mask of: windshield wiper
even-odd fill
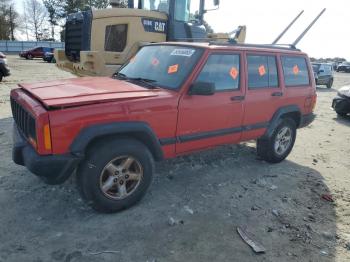
[[[151,88],[157,88],[157,87],[154,83],[158,82],[157,81],[152,79],[143,78],[139,77],[131,78],[132,77],[127,77],[127,81],[128,80],[132,82],[138,82],[146,85]]]
[[[128,79],[128,78],[125,74],[118,72],[117,72],[113,74],[113,78],[121,79],[122,80]]]
[[[144,78],[138,77],[129,77],[122,73],[118,72],[113,75],[113,78],[118,78],[116,79],[124,80],[132,82],[137,82],[141,83],[145,85],[147,85],[148,88],[157,88],[157,86],[153,84],[157,82],[156,80]]]

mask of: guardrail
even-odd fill
[[[14,41],[0,40],[0,52],[9,53],[21,52],[21,51],[33,48],[37,46],[48,47],[55,48],[64,49],[64,42],[60,42],[40,41]]]

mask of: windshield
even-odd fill
[[[312,65],[314,72],[318,72],[319,68],[320,68],[320,64],[312,64]]]
[[[175,2],[175,20],[179,21],[186,22],[196,21],[199,13],[200,4],[200,0],[179,0]]]
[[[202,54],[202,49],[184,46],[162,45],[155,45],[153,46],[147,46],[142,48],[129,62],[129,63],[122,67],[116,75],[119,79],[132,80],[141,80],[144,82],[152,83],[152,85],[162,87],[169,89],[178,89],[182,83],[190,73]]]
[[[142,8],[146,10],[159,11],[163,12],[168,13],[169,9],[169,5],[168,0],[142,0]]]

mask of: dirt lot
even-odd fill
[[[318,88],[318,104],[316,110],[318,117],[312,125],[299,131],[294,149],[288,159],[280,164],[272,165],[256,159],[254,143],[244,143],[239,145],[222,147],[217,149],[159,163],[153,184],[145,198],[136,206],[126,211],[111,215],[98,214],[88,208],[81,200],[76,190],[73,178],[60,186],[47,186],[25,169],[11,162],[11,130],[12,122],[9,100],[9,92],[19,82],[45,80],[71,77],[71,75],[39,60],[30,61],[22,60],[14,56],[8,56],[13,75],[0,84],[0,261],[176,261],[350,261],[350,119],[339,119],[330,108],[331,100],[340,86],[350,83],[350,74],[336,74],[334,89]],[[256,255],[242,240],[235,230],[237,226],[245,226],[254,238],[265,246],[266,254]],[[322,199],[321,194],[332,194],[334,203]]]

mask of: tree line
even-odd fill
[[[109,3],[109,0],[31,0],[24,0],[22,6],[23,12],[19,13],[17,9],[21,7],[15,5],[14,0],[1,0],[0,5],[0,40],[16,40],[16,32],[25,36],[28,41],[33,38],[37,41],[49,40],[52,41],[56,40],[56,30],[58,26],[61,26],[60,32],[63,30],[65,18],[68,14],[91,9],[100,9],[108,7]]]

